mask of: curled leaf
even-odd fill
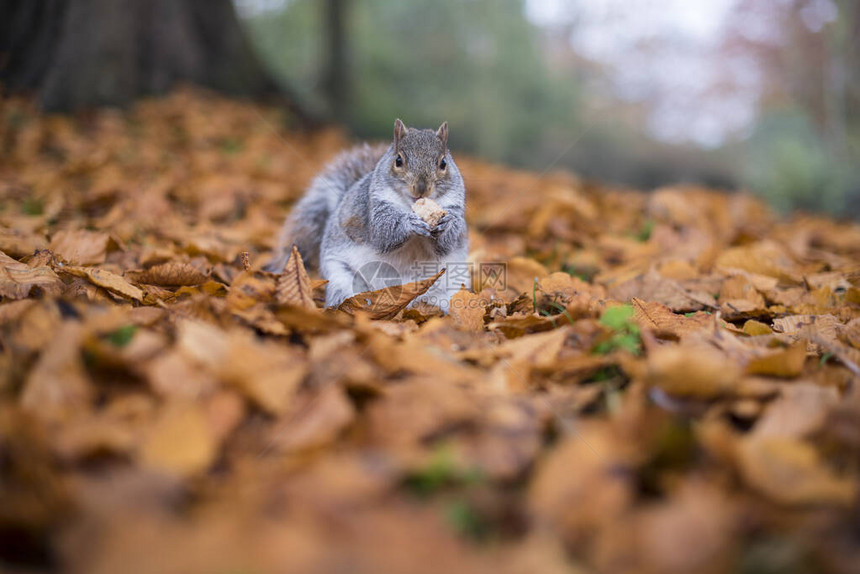
[[[414,300],[429,290],[432,285],[445,273],[444,269],[426,279],[406,284],[389,287],[374,291],[360,293],[344,301],[337,309],[352,314],[361,311],[368,312],[373,319],[390,319],[396,315]]]

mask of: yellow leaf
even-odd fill
[[[750,319],[746,321],[743,327],[743,333],[750,336],[769,335],[773,334],[773,332],[769,326],[758,321]]]

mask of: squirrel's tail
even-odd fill
[[[290,255],[293,245],[297,246],[305,265],[309,269],[318,268],[320,247],[326,224],[330,211],[329,190],[317,180],[293,208],[282,229],[277,248],[271,261],[265,266],[265,270],[277,273],[282,272]]]
[[[335,210],[341,198],[351,186],[373,169],[385,151],[385,146],[371,146],[364,144],[342,153],[335,158],[324,171],[315,178],[306,193],[297,203],[288,217],[282,230],[278,247],[272,260],[265,266],[266,270],[277,273],[282,272],[289,257],[293,245],[296,245],[308,270],[318,268],[320,257],[320,249],[328,218]]]

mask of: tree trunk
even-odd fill
[[[324,17],[325,23],[325,34],[327,58],[327,66],[325,72],[324,85],[328,98],[328,104],[334,118],[343,123],[347,123],[350,117],[350,98],[349,71],[346,23],[347,18],[345,12],[348,8],[349,0],[326,0]]]
[[[0,80],[10,91],[34,91],[47,111],[65,111],[103,105],[123,105],[140,96],[165,93],[178,82],[187,82],[211,88],[231,95],[280,97],[303,122],[309,118],[282,86],[277,85],[260,65],[243,35],[231,0],[0,0]]]

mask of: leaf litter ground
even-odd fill
[[[262,272],[284,216],[321,165],[348,142],[335,132],[304,134],[279,128],[289,121],[278,111],[187,90],[122,111],[104,111],[75,118],[38,115],[27,100],[4,100],[0,195],[0,562],[13,572],[166,572],[851,572],[860,561],[858,506],[860,446],[860,227],[802,214],[781,221],[750,196],[682,186],[643,193],[584,182],[566,173],[542,177],[464,158],[475,292],[458,292],[449,316],[410,302],[430,286],[426,282],[354,297],[337,310],[322,310],[325,283],[307,273],[297,252],[280,275]]]

